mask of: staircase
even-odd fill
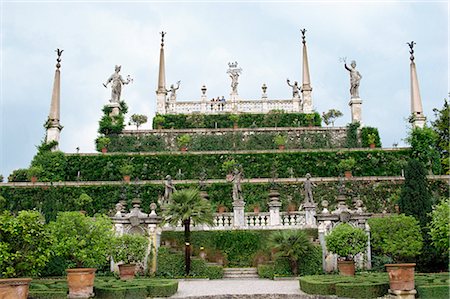
[[[257,268],[224,268],[224,279],[252,279],[259,278],[257,272]]]

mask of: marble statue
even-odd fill
[[[117,65],[115,67],[115,71],[108,79],[103,85],[106,89],[109,83],[111,83],[111,97],[110,102],[113,103],[119,103],[121,95],[122,85],[127,84],[128,84],[133,81],[132,80],[128,75],[126,82],[119,73],[121,69],[121,66]]]
[[[233,202],[238,202],[243,201],[242,194],[241,181],[242,177],[242,173],[236,167],[233,171],[232,178],[231,180],[233,184],[232,193]]]
[[[292,87],[293,98],[299,98],[299,92],[298,83],[296,80],[293,85],[289,83],[291,82],[290,81],[288,78],[287,81],[288,86]]]
[[[169,97],[170,101],[175,101],[176,99],[176,91],[179,89],[181,81],[177,81],[177,85],[175,88],[174,84],[171,84],[170,89],[167,90],[167,92],[171,92],[170,93]]]
[[[165,184],[164,201],[165,203],[169,203],[171,199],[172,195],[173,192],[177,190],[176,189],[172,181],[172,179],[170,175],[167,175],[165,179]]]
[[[306,175],[306,181],[304,182],[305,198],[305,203],[311,203],[315,202],[313,200],[312,188],[317,186],[310,180],[311,176],[308,172]]]
[[[361,74],[356,70],[356,62],[353,60],[350,65],[350,67],[346,65],[346,64],[344,60],[344,65],[345,69],[349,71],[350,75],[350,90],[351,98],[359,98],[359,89],[360,81],[362,78]]]
[[[229,67],[229,68],[227,71],[232,81],[231,84],[232,94],[236,94],[238,93],[237,89],[238,85],[238,80],[239,76],[242,71],[242,69],[237,67],[238,63],[236,62],[232,63],[228,63]]]

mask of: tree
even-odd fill
[[[426,226],[429,219],[428,215],[432,209],[432,196],[429,189],[425,168],[422,162],[415,159],[410,159],[405,168],[405,182],[402,188],[399,203],[400,210],[403,214],[414,216],[420,223],[422,227]]]
[[[184,190],[177,191],[172,194],[172,202],[167,207],[163,215],[163,223],[168,223],[171,225],[176,226],[181,222],[184,227],[185,251],[185,272],[188,277],[190,270],[190,228],[191,224],[199,225],[206,224],[211,226],[214,225],[212,208],[209,202],[201,197],[198,189],[186,189]]]
[[[331,109],[327,111],[329,112],[323,112],[322,115],[323,120],[326,125],[332,124],[333,127],[334,125],[335,119],[336,119],[343,116],[343,113],[340,111],[335,109]]]
[[[137,130],[138,130],[141,125],[147,123],[148,119],[147,116],[138,114],[133,114],[130,119],[129,125],[130,124],[135,125]]]
[[[436,143],[438,139],[438,134],[431,128],[426,126],[422,128],[417,127],[412,129],[409,135],[406,140],[411,146],[412,152],[412,158],[422,162],[427,170],[433,170],[434,173],[439,174],[441,171],[439,156],[439,152],[436,148]]]
[[[284,256],[288,258],[290,263],[291,269],[294,275],[297,275],[299,268],[299,262],[304,255],[313,250],[313,246],[305,232],[300,230],[287,230],[283,231],[277,231],[270,235],[269,243],[271,247],[275,249],[278,256]]]
[[[434,122],[432,122],[432,127],[437,134],[436,147],[439,152],[441,156],[441,163],[444,173],[448,174],[450,173],[449,166],[450,131],[449,127],[450,119],[450,110],[449,105],[447,99],[445,99],[443,108],[441,110],[437,109],[438,108],[433,109],[436,118]]]
[[[446,198],[441,201],[440,203],[435,206],[431,214],[432,221],[428,224],[429,230],[429,234],[431,237],[433,245],[444,254],[448,256],[449,252],[450,226],[449,220],[450,210],[450,199]]]

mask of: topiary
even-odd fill
[[[357,254],[364,252],[367,246],[368,237],[362,229],[354,227],[346,223],[342,223],[333,229],[330,234],[326,236],[326,243],[327,249],[336,254],[343,260],[352,261]]]

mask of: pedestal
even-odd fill
[[[361,112],[362,102],[361,98],[351,98],[349,105],[351,109],[352,124],[354,122],[358,122],[362,124],[362,117]]]
[[[238,111],[238,94],[236,93],[231,93],[230,96],[230,98],[232,106],[232,111],[233,113],[237,113]]]
[[[109,115],[111,117],[119,115],[120,111],[120,104],[118,103],[111,103],[107,105],[111,108],[112,108],[112,110]]]
[[[415,299],[415,296],[417,292],[415,289],[409,291],[397,290],[393,290],[389,289],[388,291],[391,295],[395,296],[396,299]]]
[[[246,225],[245,220],[245,216],[244,212],[245,202],[243,201],[237,201],[233,202],[233,206],[234,226],[237,227],[242,227]]]
[[[316,212],[316,208],[317,204],[308,202],[303,204],[303,207],[305,211],[306,222],[306,226],[309,227],[316,227],[316,216],[315,218]]]

